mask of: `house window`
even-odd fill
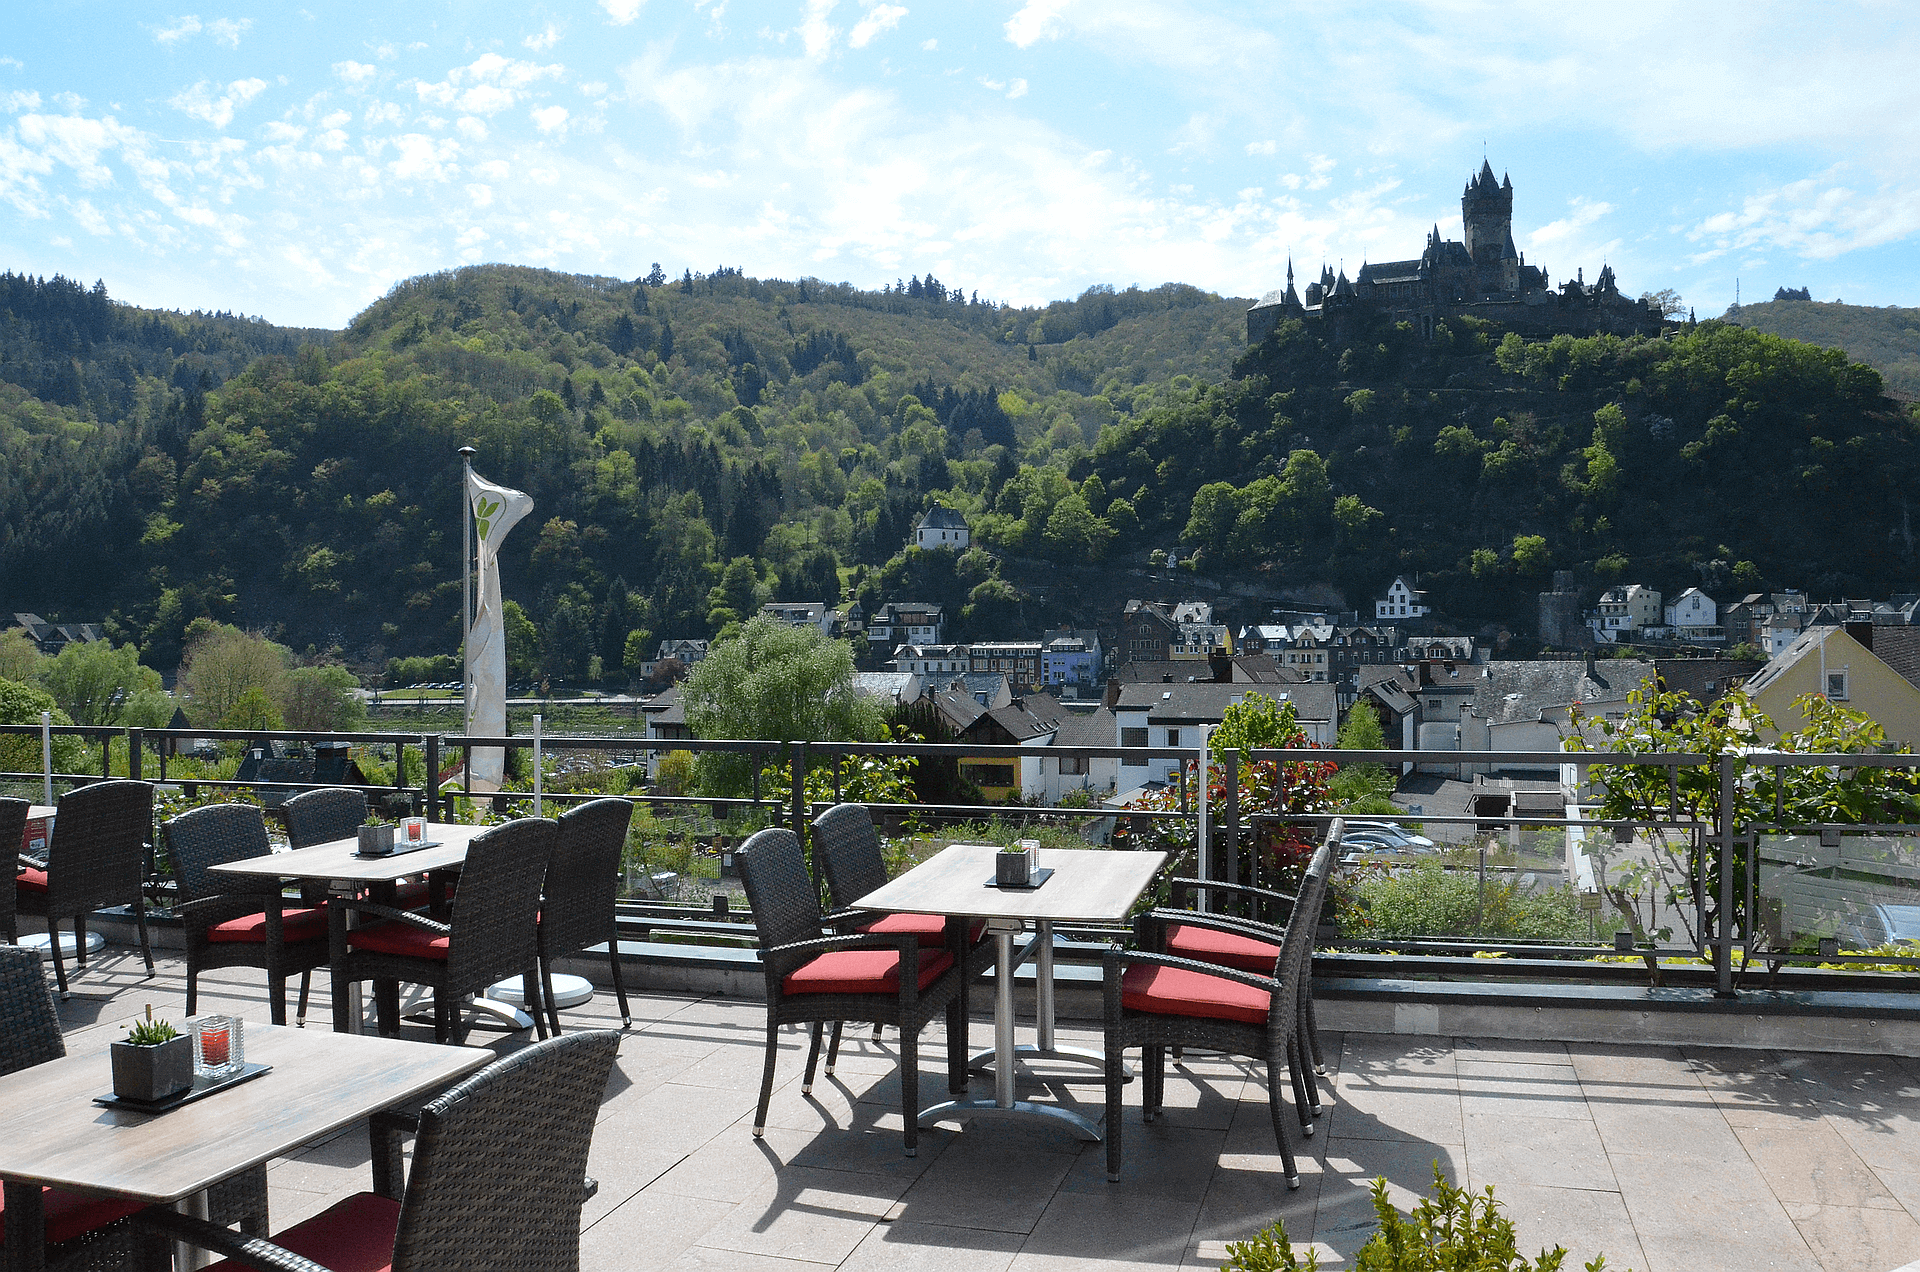
[[[1844,670],[1826,672],[1826,696],[1831,701],[1848,701],[1848,673]]]
[[[1014,765],[997,763],[963,763],[960,768],[962,778],[982,787],[1012,787],[1017,785]]]
[[[1087,775],[1089,762],[1086,757],[1062,757],[1059,762],[1059,770],[1062,775]]]
[[[1148,743],[1148,731],[1145,727],[1136,728],[1129,727],[1121,729],[1121,746],[1126,747],[1146,747]],[[1128,756],[1122,759],[1123,766],[1144,767],[1147,763],[1147,759]]]
[[[1177,747],[1181,745],[1181,731],[1177,728],[1169,728],[1167,731],[1167,745],[1171,747]]]

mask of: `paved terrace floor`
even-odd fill
[[[584,1213],[583,1266],[602,1270],[727,1269],[731,1272],[946,1269],[1025,1272],[1219,1267],[1225,1245],[1280,1217],[1296,1239],[1316,1242],[1325,1266],[1346,1266],[1373,1226],[1367,1183],[1384,1175],[1403,1210],[1430,1180],[1434,1161],[1454,1180],[1495,1187],[1529,1248],[1565,1243],[1571,1269],[1603,1251],[1610,1267],[1655,1272],[1762,1269],[1888,1272],[1920,1255],[1920,1061],[1898,1058],[1346,1034],[1330,1037],[1335,1093],[1302,1161],[1303,1188],[1285,1191],[1257,1066],[1192,1056],[1168,1075],[1166,1119],[1143,1126],[1129,1086],[1124,1179],[1106,1182],[1103,1149],[1052,1131],[993,1121],[923,1132],[917,1159],[901,1155],[892,1044],[862,1036],[808,1098],[799,1092],[803,1035],[788,1033],[765,1140],[749,1133],[761,1064],[764,1009],[754,1001],[640,993],[594,1138],[590,1168],[601,1188]],[[136,954],[110,946],[61,1007],[70,1047],[99,1044],[84,1031],[114,1031],[147,1003],[176,1018],[184,1008],[183,964],[163,951],[160,975],[145,981]],[[277,1230],[369,1185],[363,1126],[271,1165],[271,1205]],[[266,1018],[259,975],[232,971],[203,979],[202,1008]],[[1021,1097],[1067,1101],[1099,1117],[1102,1091],[1090,1070],[1026,1085]],[[934,1100],[945,1087],[941,1029],[924,1033],[922,1093]],[[563,1016],[569,1026],[619,1024],[608,991]],[[470,1042],[505,1052],[525,1039],[475,1030]],[[315,976],[313,1028],[329,1020],[325,976]],[[1097,1031],[1063,1029],[1063,1037],[1097,1046]],[[990,1046],[990,1024],[978,1020],[973,1045]]]

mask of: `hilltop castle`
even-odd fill
[[[1417,259],[1363,265],[1353,280],[1323,265],[1319,280],[1308,285],[1303,298],[1295,289],[1290,261],[1286,288],[1269,291],[1247,314],[1248,344],[1259,344],[1289,317],[1328,325],[1330,338],[1344,341],[1363,316],[1409,322],[1423,337],[1431,338],[1437,323],[1461,314],[1489,320],[1526,335],[1658,332],[1663,314],[1648,302],[1621,294],[1611,266],[1604,266],[1595,284],[1585,284],[1583,271],[1554,290],[1543,267],[1527,264],[1511,236],[1513,188],[1509,177],[1498,181],[1485,160],[1479,174],[1468,182],[1461,198],[1465,242],[1442,239],[1436,223]]]

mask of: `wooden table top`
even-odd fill
[[[75,1054],[0,1077],[0,1177],[127,1196],[168,1204],[382,1109],[434,1092],[495,1058],[490,1050],[276,1026],[247,1020],[243,1039],[246,1060],[271,1065],[272,1072],[163,1114],[134,1113],[92,1104],[92,1099],[113,1089],[106,1044],[116,1039],[112,1030],[92,1030],[99,1042]]]
[[[1163,852],[1040,849],[1037,864],[1056,872],[1040,888],[1028,890],[986,886],[994,877],[997,848],[991,845],[953,845],[855,903],[855,908],[889,912],[926,913],[975,918],[999,918],[1072,922],[1114,922],[1122,920],[1168,857]]]
[[[492,827],[430,822],[427,828],[427,839],[439,841],[439,846],[385,857],[364,858],[357,855],[357,838],[344,839],[210,867],[216,873],[274,878],[384,882],[463,864],[471,841]]]

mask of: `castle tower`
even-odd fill
[[[1499,267],[1511,243],[1512,191],[1510,179],[1504,184],[1496,180],[1488,162],[1484,160],[1481,172],[1466,185],[1462,198],[1462,214],[1464,226],[1464,244],[1476,264],[1484,267]]]

